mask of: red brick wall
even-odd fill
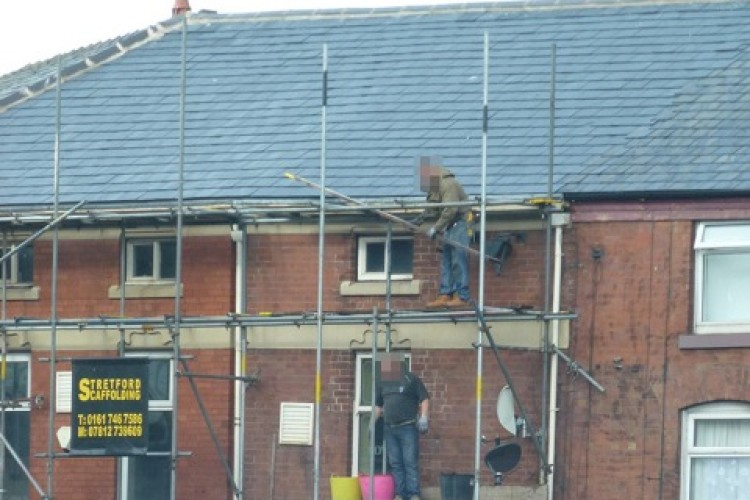
[[[250,499],[268,499],[273,484],[275,498],[286,499],[308,498],[314,486],[313,470],[314,450],[312,446],[278,445],[279,410],[281,401],[314,402],[315,357],[313,352],[298,350],[256,350],[249,355],[248,363],[262,368],[262,382],[248,391],[245,474]],[[438,487],[441,473],[472,473],[474,465],[474,446],[476,399],[476,355],[473,349],[459,350],[412,351],[412,369],[422,378],[431,396],[431,431],[421,439],[421,467],[423,486]],[[350,474],[352,442],[352,416],[355,386],[355,353],[347,351],[324,351],[322,372],[320,492],[323,498],[329,498],[329,476]],[[532,420],[539,426],[539,414],[541,361],[538,353],[514,351],[502,354]],[[505,383],[493,357],[485,351],[482,418],[484,434],[491,438],[496,436],[509,437],[500,427],[495,416],[495,405],[498,392]],[[523,458],[520,466],[506,476],[505,485],[534,485],[538,461],[530,440],[523,440]],[[488,471],[482,466],[484,484],[492,483]],[[489,452],[489,444],[481,452]],[[276,467],[271,467],[273,456]]]
[[[178,447],[179,451],[191,452],[191,456],[178,459],[178,487],[177,498],[224,498],[227,487],[226,477],[204,420],[199,410],[197,401],[186,380],[182,378],[179,385],[178,398],[179,422]],[[54,461],[55,498],[82,500],[110,500],[115,497],[117,470],[115,458],[61,458]],[[43,394],[47,400],[43,409],[31,409],[30,470],[37,481],[45,490],[47,483],[47,459],[35,455],[48,453],[49,392],[49,362],[38,362],[39,358],[48,357],[50,352],[32,351],[32,395]],[[232,394],[230,381],[201,379],[196,379],[196,384],[225,454],[231,463],[231,421]],[[183,350],[184,357],[195,356],[188,361],[190,370],[195,373],[226,374],[231,372],[231,359],[228,351],[208,350],[195,351]],[[115,357],[117,352],[87,351],[58,351],[58,370],[70,370],[70,363],[64,360],[73,357]],[[59,427],[71,424],[70,414],[57,413],[55,417],[55,432]],[[62,453],[55,438],[55,453]]]
[[[575,292],[573,297],[579,316],[574,324],[570,356],[580,363],[607,389],[605,393],[596,392],[582,377],[572,378],[561,364],[556,489],[554,498],[566,500],[622,498],[679,499],[680,447],[680,410],[694,404],[725,399],[750,401],[749,369],[750,353],[747,349],[704,350],[681,350],[678,346],[678,336],[691,333],[692,317],[694,219],[699,215],[694,207],[645,203],[637,206],[608,208],[586,205],[574,213],[574,231],[568,236],[574,246],[566,254],[566,274],[574,276]],[[706,217],[722,213],[719,206],[704,212]],[[594,248],[602,252],[601,259],[592,258]],[[743,215],[735,212],[721,214],[727,218]]]
[[[58,247],[57,311],[60,318],[88,318],[104,315],[114,316],[119,314],[119,299],[108,299],[109,286],[119,285],[119,240],[60,240]],[[223,315],[234,309],[234,267],[233,244],[228,237],[200,237],[183,239],[183,280],[184,288],[182,302],[183,313],[191,315]],[[8,301],[7,317],[23,316],[41,318],[49,318],[51,313],[52,243],[48,241],[36,241],[34,245],[34,281],[40,288],[40,301]],[[125,315],[133,317],[174,315],[174,298],[127,299]]]
[[[247,390],[247,428],[245,458],[246,487],[250,499],[267,499],[273,482],[276,498],[308,498],[313,485],[313,447],[277,446],[280,401],[314,401],[315,352],[311,350],[258,350],[248,353],[248,367],[262,369],[261,382]],[[471,473],[474,463],[476,353],[468,344],[465,350],[413,351],[414,370],[423,377],[433,397],[431,432],[422,440],[423,480],[426,486],[437,486],[442,472]],[[314,310],[317,302],[317,235],[252,235],[249,240],[249,310],[288,312]],[[61,240],[58,281],[58,317],[75,318],[118,314],[119,301],[106,298],[109,286],[119,284],[119,253],[117,241]],[[330,474],[344,475],[350,473],[354,384],[354,353],[350,351],[326,351],[323,356],[321,422],[321,493],[328,495]],[[233,286],[234,258],[233,245],[227,237],[185,238],[184,243],[184,315],[222,315],[234,308]],[[178,497],[223,498],[228,495],[227,481],[186,380],[181,380],[179,392],[179,450],[192,452],[192,456],[178,459]],[[543,231],[531,231],[526,242],[515,242],[513,254],[500,276],[495,275],[491,265],[487,266],[486,305],[529,304],[540,308],[543,303]],[[374,305],[385,307],[385,297],[342,297],[339,293],[339,282],[356,278],[356,238],[348,235],[326,236],[325,305],[326,311],[370,311]],[[114,459],[98,460],[97,471],[110,471],[91,478],[90,459],[55,461],[56,495],[60,498],[92,499],[113,498],[116,468]],[[541,361],[539,353],[514,351],[503,353],[526,406],[536,425],[540,422]],[[394,297],[393,308],[420,308],[437,293],[440,254],[435,251],[435,243],[421,236],[415,240],[415,278],[424,281],[422,297]],[[231,454],[232,410],[231,381],[197,380],[226,454]],[[35,243],[35,273],[42,295],[39,301],[10,301],[7,316],[50,317],[51,242]],[[504,382],[490,353],[484,354],[483,433],[491,438],[502,433],[495,417],[495,399]],[[232,372],[231,350],[193,351],[192,371],[225,375]],[[127,299],[125,316],[156,316],[174,313],[174,299]],[[537,458],[529,440],[523,440],[524,455],[521,466],[507,476],[506,484],[535,485],[537,474]],[[32,411],[32,454],[47,452],[47,410]],[[34,350],[33,393],[48,393],[48,364],[35,361],[50,353]],[[46,459],[32,458],[32,471],[37,479],[46,477]],[[58,357],[115,355],[114,344],[111,352],[58,352]],[[471,288],[476,291],[478,260],[471,257]],[[56,417],[56,426],[67,424],[68,415]],[[489,474],[482,465],[485,483],[490,484]],[[272,453],[276,466],[271,468]]]
[[[317,310],[318,234],[303,235],[275,235],[249,236],[248,265],[249,272],[248,307],[251,312],[267,311],[280,313]],[[526,242],[514,240],[513,253],[498,277],[489,261],[485,271],[485,304],[499,306],[526,304],[541,308],[544,301],[544,247],[545,235],[543,231],[527,231]],[[356,281],[356,236],[348,234],[326,235],[324,264],[323,307],[325,311],[371,311],[374,306],[385,308],[385,297],[342,297],[338,291],[341,281]],[[421,296],[393,296],[392,304],[393,309],[419,309],[436,296],[439,285],[439,265],[441,255],[436,249],[436,243],[423,236],[416,236],[414,247],[414,278],[424,281]],[[470,289],[473,297],[477,298],[478,276],[478,258],[474,254],[470,258]]]

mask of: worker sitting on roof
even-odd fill
[[[424,213],[425,218],[438,218],[427,234],[432,240],[441,232],[446,243],[442,251],[439,294],[437,299],[427,304],[429,308],[452,307],[470,307],[468,254],[467,249],[469,241],[467,220],[471,213],[469,206],[446,206],[439,208],[427,208]],[[462,186],[451,171],[441,166],[439,159],[431,157],[421,157],[419,165],[420,189],[427,193],[427,201],[434,203],[448,203],[463,202],[467,200],[467,196]],[[449,244],[454,241],[457,245]]]

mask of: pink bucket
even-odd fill
[[[373,500],[393,500],[395,492],[395,486],[393,478],[390,474],[376,474],[374,477],[374,481]],[[362,496],[362,500],[370,500],[370,475],[360,475],[359,478]]]

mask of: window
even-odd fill
[[[159,281],[174,280],[176,276],[176,241],[172,239],[139,239],[127,241],[127,281]]]
[[[149,438],[148,451],[162,453],[158,456],[144,456],[124,457],[120,459],[120,469],[122,490],[121,495],[122,500],[165,500],[170,498],[171,486],[170,454],[172,447],[173,365],[169,354],[148,354],[149,360],[148,386],[149,406],[148,426]],[[127,355],[138,356],[145,355],[133,353]]]
[[[356,379],[354,408],[353,443],[353,458],[352,471],[353,475],[370,473],[370,434],[369,429],[372,416],[372,355],[368,353],[358,353],[356,360]],[[387,466],[386,456],[384,452],[383,420],[379,419],[376,423],[375,430],[375,473],[383,473]],[[409,365],[411,358],[407,355],[405,362]]]
[[[413,238],[409,236],[395,236],[391,238],[391,248],[388,252],[385,236],[363,236],[358,239],[358,281],[385,280],[387,267],[390,259],[391,279],[398,280],[407,280],[413,278]]]
[[[750,403],[734,403],[725,402],[705,404],[685,410],[682,415],[682,452],[681,463],[682,471],[681,500],[712,500],[716,499],[737,500],[745,498],[750,488]]]
[[[4,410],[0,419],[0,427],[11,446],[28,469],[29,464],[30,408],[29,400],[30,392],[30,381],[29,356],[20,354],[11,354],[6,357],[5,378],[0,386],[1,398],[4,405]],[[26,500],[29,496],[28,486],[30,481],[7,448],[4,455],[5,468],[2,473],[3,477],[4,498],[10,500]]]
[[[750,333],[750,223],[700,223],[697,228],[695,245],[696,259],[695,298],[695,333]]]
[[[4,262],[0,269],[0,282],[4,277],[9,285],[14,285],[31,284],[33,281],[33,266],[34,254],[32,245],[26,245]],[[10,245],[5,251],[0,245],[0,257],[14,249],[16,245]]]

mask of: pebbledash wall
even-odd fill
[[[281,401],[314,402],[315,327],[249,327],[248,371],[261,370],[261,381],[247,388],[244,485],[246,498],[267,499],[272,488],[276,499],[309,498],[313,487],[313,446],[278,445],[279,413]],[[414,371],[422,376],[433,398],[430,433],[422,439],[422,477],[427,493],[438,499],[440,473],[472,473],[474,459],[476,371],[476,323],[440,323],[394,325],[394,340],[411,353]],[[287,313],[314,311],[317,298],[317,227],[248,228],[248,309],[251,314],[266,311]],[[119,315],[119,230],[63,229],[60,233],[58,269],[58,318],[87,318]],[[320,498],[329,496],[329,476],[351,474],[356,349],[369,351],[371,339],[364,326],[325,326],[322,378]],[[188,228],[183,239],[183,316],[223,315],[234,309],[235,252],[229,226]],[[177,498],[231,498],[231,491],[196,402],[185,379],[180,379],[178,391],[178,449],[191,454],[178,460]],[[540,222],[508,224],[503,230],[522,231],[526,239],[514,243],[514,252],[499,276],[487,267],[485,304],[491,306],[526,304],[539,308],[543,305],[545,234]],[[540,425],[542,388],[539,323],[525,322],[493,322],[493,332],[498,343],[520,347],[502,353],[526,408],[536,425]],[[371,312],[374,306],[385,308],[385,295],[351,295],[351,282],[356,281],[356,233],[350,228],[334,228],[326,235],[324,310]],[[48,430],[50,337],[48,328],[10,335],[10,351],[31,353],[32,393],[48,396],[44,407],[31,409],[31,473],[44,485]],[[55,459],[55,498],[98,499],[115,498],[117,471],[116,459]],[[232,331],[222,328],[184,328],[181,337],[181,347],[195,373],[231,374],[233,369]],[[58,331],[58,371],[70,370],[67,358],[117,356],[118,331],[88,329]],[[419,293],[393,296],[393,309],[419,309],[437,293],[439,255],[434,241],[415,236],[414,275]],[[8,300],[7,317],[49,318],[52,251],[51,234],[35,242],[34,282],[40,297],[35,300]],[[196,380],[224,451],[231,457],[233,396],[231,381]],[[494,413],[497,394],[505,382],[489,350],[484,358],[482,432],[491,438],[503,434]],[[539,492],[537,456],[529,439],[524,439],[522,464],[507,476],[502,491]],[[147,333],[134,328],[126,334],[127,350],[172,352],[168,331],[158,325]],[[127,298],[125,317],[173,315],[174,297]],[[471,258],[472,289],[476,294],[478,261]],[[57,413],[54,427],[69,425],[70,414]],[[483,468],[483,482],[491,491],[489,473]],[[152,228],[156,234],[164,234],[165,228]]]
[[[566,258],[568,274],[576,279],[574,300],[579,315],[573,325],[569,355],[591,369],[591,373],[607,390],[603,395],[583,382],[561,384],[559,422],[558,473],[554,498],[562,500],[628,498],[659,499],[680,499],[681,411],[695,404],[717,401],[750,401],[750,351],[746,348],[681,349],[681,340],[696,336],[693,331],[694,249],[696,225],[701,222],[746,220],[750,219],[750,199],[719,199],[593,203],[573,203],[570,237],[576,247]]]

